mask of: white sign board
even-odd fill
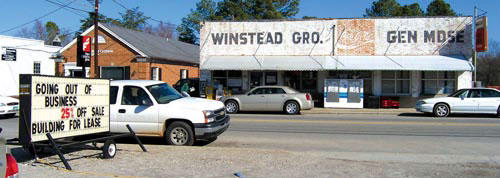
[[[47,76],[25,75],[21,75],[20,78],[20,113],[19,136],[23,143],[47,140],[46,134],[49,132],[54,139],[59,138],[106,132],[109,132],[109,87],[110,81],[106,79],[97,79],[67,78]]]

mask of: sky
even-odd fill
[[[33,22],[21,27],[13,28],[31,21],[59,8],[60,6],[53,4],[47,1],[57,2],[64,4],[70,3],[70,7],[81,9],[88,11],[93,11],[93,5],[86,0],[3,0],[0,15],[3,17],[0,24],[0,35],[4,35],[15,36],[19,30],[25,27],[32,28]],[[138,7],[146,16],[150,16],[154,19],[176,24],[180,24],[182,18],[186,16],[199,0],[103,0],[100,5],[99,12],[109,17],[116,18],[120,17],[120,12],[122,13],[126,10],[117,3],[119,3],[128,8]],[[324,18],[341,18],[362,17],[365,12],[365,9],[370,7],[373,0],[301,0],[299,7],[301,11],[293,18],[300,18],[304,16],[314,16]],[[446,0],[457,13],[463,15],[474,15],[474,5],[487,12],[489,37],[490,41],[493,40],[500,41],[500,19],[500,0]],[[80,21],[88,15],[84,12],[63,8],[40,19],[41,22],[52,21],[57,23],[59,27],[73,32],[78,30],[80,26]],[[432,0],[397,0],[402,5],[418,2],[424,10]],[[154,26],[157,22],[153,21],[148,22]]]

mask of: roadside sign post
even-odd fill
[[[78,36],[77,39],[77,66],[81,66],[82,68],[82,76],[80,77],[86,78],[86,68],[87,66],[90,67],[91,55],[91,50],[92,38],[89,36]]]

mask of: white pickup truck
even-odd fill
[[[128,123],[139,136],[152,136],[163,137],[168,144],[177,145],[192,145],[196,139],[215,139],[229,127],[230,123],[230,116],[225,114],[224,103],[217,101],[183,96],[169,85],[160,81],[138,80],[119,80],[110,82],[110,131],[113,133],[128,133],[126,126]]]

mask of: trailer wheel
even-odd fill
[[[112,140],[106,140],[102,149],[103,149],[103,158],[106,159],[110,159],[114,157],[116,155],[117,151],[117,147],[114,141]]]

